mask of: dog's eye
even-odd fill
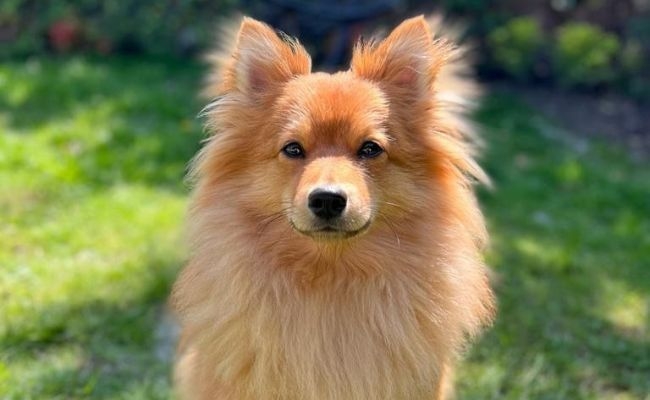
[[[303,158],[305,157],[304,150],[301,145],[297,142],[291,142],[287,144],[282,148],[282,151],[287,157],[292,158]]]
[[[367,159],[376,157],[380,155],[383,151],[381,146],[375,142],[371,141],[365,141],[357,152],[358,157]]]

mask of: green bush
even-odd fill
[[[624,36],[627,38],[626,42],[621,51],[621,66],[625,78],[623,82],[623,88],[626,93],[640,100],[650,101],[650,17],[639,15],[631,17],[625,28]]]
[[[511,75],[520,79],[524,79],[530,76],[544,40],[544,36],[541,28],[537,20],[531,17],[519,17],[511,20],[506,24],[492,31],[488,37],[488,44],[491,49],[492,55],[498,67],[504,70]]]
[[[621,49],[621,44],[617,36],[606,32],[595,26],[585,23],[569,23],[557,29],[552,57],[557,78],[560,83],[567,86],[584,86],[591,87],[611,83],[617,79],[617,70],[615,64],[615,60]]]
[[[0,49],[0,58],[38,54],[47,49],[62,52],[80,51],[87,52],[137,52],[160,55],[181,54],[205,47],[214,37],[218,20],[233,10],[238,0],[163,0],[152,2],[133,0],[73,0],[53,1],[27,0],[3,0],[0,5],[0,31],[5,39]]]

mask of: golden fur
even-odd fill
[[[465,78],[459,50],[443,39],[434,38],[430,25],[420,17],[406,20],[384,40],[356,46],[350,70],[333,74],[311,73],[310,57],[298,42],[276,35],[267,25],[245,17],[229,51],[215,58],[222,67],[210,77],[206,93],[215,98],[205,111],[212,136],[195,159],[192,172],[196,185],[189,215],[190,260],[175,284],[172,298],[182,326],[175,380],[182,399],[245,400],[430,400],[450,397],[453,366],[465,342],[493,319],[493,299],[480,253],[487,236],[471,185],[474,181],[487,179],[473,158],[470,125],[462,114],[475,92],[474,84]],[[301,227],[308,230],[312,219],[305,205],[309,191],[317,185],[339,185],[348,191],[349,203],[344,227],[353,236],[300,233]],[[355,153],[364,140],[375,140],[385,151],[379,157],[360,160]],[[289,141],[301,142],[306,152],[305,159],[289,159],[280,150]]]

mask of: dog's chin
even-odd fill
[[[316,240],[329,241],[344,240],[360,236],[368,230],[372,222],[372,218],[370,218],[360,227],[351,229],[338,226],[335,224],[328,224],[312,226],[305,228],[298,227],[293,221],[290,221],[291,225],[294,230],[302,235],[307,236]]]

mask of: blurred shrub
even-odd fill
[[[29,4],[22,0],[2,0],[0,3],[0,57],[14,55],[28,54],[38,52],[44,49],[44,42],[42,38],[44,31],[39,31],[34,24],[27,23],[27,14],[35,15],[37,11],[33,9],[38,3],[34,1]]]
[[[552,55],[558,81],[564,85],[570,86],[574,85],[592,87],[613,82],[617,77],[617,72],[615,66],[615,60],[621,49],[621,43],[615,35],[608,33],[595,26],[585,23],[569,23],[557,29]]]
[[[41,52],[47,49],[59,52],[86,51],[105,53],[114,51],[156,54],[185,53],[203,46],[214,37],[215,26],[219,18],[233,9],[237,0],[161,0],[154,2],[131,0],[74,0],[54,1],[28,0],[1,0],[0,5],[0,57],[24,56]]]
[[[622,79],[621,85],[623,90],[630,95],[635,98],[643,100],[650,100],[650,74],[647,72],[650,71],[650,65],[648,62],[648,56],[639,40],[631,39],[622,48],[620,56],[620,64]]]
[[[640,99],[650,100],[650,9],[647,1],[628,1],[614,0],[580,1],[531,0],[527,1],[501,0],[492,1],[470,0],[441,0],[436,7],[449,11],[453,17],[469,24],[467,31],[472,43],[478,45],[477,57],[479,73],[486,78],[512,77],[524,81],[541,81],[548,84],[559,84],[566,87],[590,90],[595,88],[621,90]],[[431,0],[410,0],[424,8]]]
[[[490,6],[489,2],[482,0],[444,0],[443,4],[446,11],[453,13],[462,13],[483,12],[487,10]]]
[[[635,73],[641,70],[645,63],[642,45],[639,41],[634,39],[630,39],[624,45],[621,50],[620,55],[620,65],[623,71],[624,72]]]
[[[622,49],[621,60],[621,64],[624,75],[623,88],[625,92],[638,99],[650,101],[650,15],[637,15],[631,18],[625,28],[625,35],[627,42]]]
[[[425,12],[435,5],[466,25],[469,41],[477,46],[479,70],[484,77],[508,76],[524,81],[543,78],[545,82],[556,82],[569,87],[594,88],[610,85],[642,98],[650,99],[650,16],[647,9],[620,0],[576,1],[563,2],[544,0],[519,1],[499,0],[492,2],[481,0],[442,0],[434,4],[429,0],[403,0],[408,7]],[[278,3],[310,4],[293,0],[159,0],[153,2],[134,0],[0,0],[0,58],[22,57],[45,52],[138,53],[158,55],[186,55],[202,50],[213,43],[219,20],[240,7],[260,3],[270,9],[278,10]],[[322,29],[323,21],[315,18],[306,20],[317,30]],[[295,14],[280,16],[291,23],[297,19]],[[565,23],[577,19],[590,22]],[[321,40],[319,45],[327,49],[328,44]],[[620,34],[615,36],[598,27]],[[338,4],[353,0],[332,2]]]
[[[540,49],[544,40],[544,36],[538,21],[531,17],[519,17],[511,20],[504,25],[493,30],[488,37],[488,44],[493,58],[496,63],[507,72],[513,76],[521,80],[528,78],[531,74],[534,66],[537,61]]]

